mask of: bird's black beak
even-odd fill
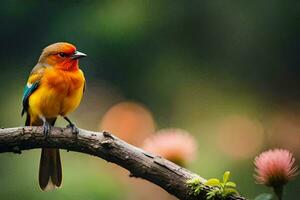
[[[71,59],[75,59],[73,60],[77,59],[88,56],[84,53],[78,51],[74,51],[76,52],[71,56]]]

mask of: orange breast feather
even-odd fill
[[[45,70],[44,74],[39,87],[29,98],[29,109],[33,115],[41,115],[47,118],[51,118],[56,117],[59,115],[64,116],[73,111],[78,107],[82,98],[85,81],[83,73],[81,70],[71,71],[66,71],[50,68]]]

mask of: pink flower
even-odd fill
[[[179,129],[162,129],[154,135],[150,137],[144,142],[143,149],[150,152],[161,156],[173,162],[182,166],[195,159],[197,146],[195,139],[190,135],[187,131]]]
[[[264,184],[268,186],[272,186],[274,188],[283,186],[285,184],[295,176],[296,176],[297,172],[297,168],[295,165],[295,159],[292,154],[292,153],[287,150],[281,149],[276,149],[272,150],[269,150],[262,153],[260,155],[256,157],[254,163],[256,168],[255,170],[257,174],[255,176],[256,181],[260,184]]]

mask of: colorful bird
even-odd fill
[[[80,103],[85,89],[85,80],[83,72],[79,68],[79,58],[86,57],[86,54],[77,51],[75,46],[71,44],[63,42],[59,42],[48,46],[42,52],[36,65],[32,70],[26,85],[23,96],[23,107],[22,114],[27,113],[25,125],[28,126],[43,126],[45,136],[47,137],[58,116],[62,116],[70,124],[67,126],[72,128],[73,133],[78,133],[78,129],[70,120],[67,116],[68,114],[76,109]],[[43,148],[41,153],[39,173],[39,182],[40,188],[44,191],[51,190],[61,186],[62,180],[62,170],[59,151],[59,149]]]

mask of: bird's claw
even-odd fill
[[[43,127],[43,132],[46,138],[49,136],[51,129],[51,127],[49,123],[48,122],[44,122]]]
[[[73,134],[78,135],[79,131],[79,130],[76,126],[75,124],[69,123],[71,124],[67,125],[67,128],[71,128]]]

